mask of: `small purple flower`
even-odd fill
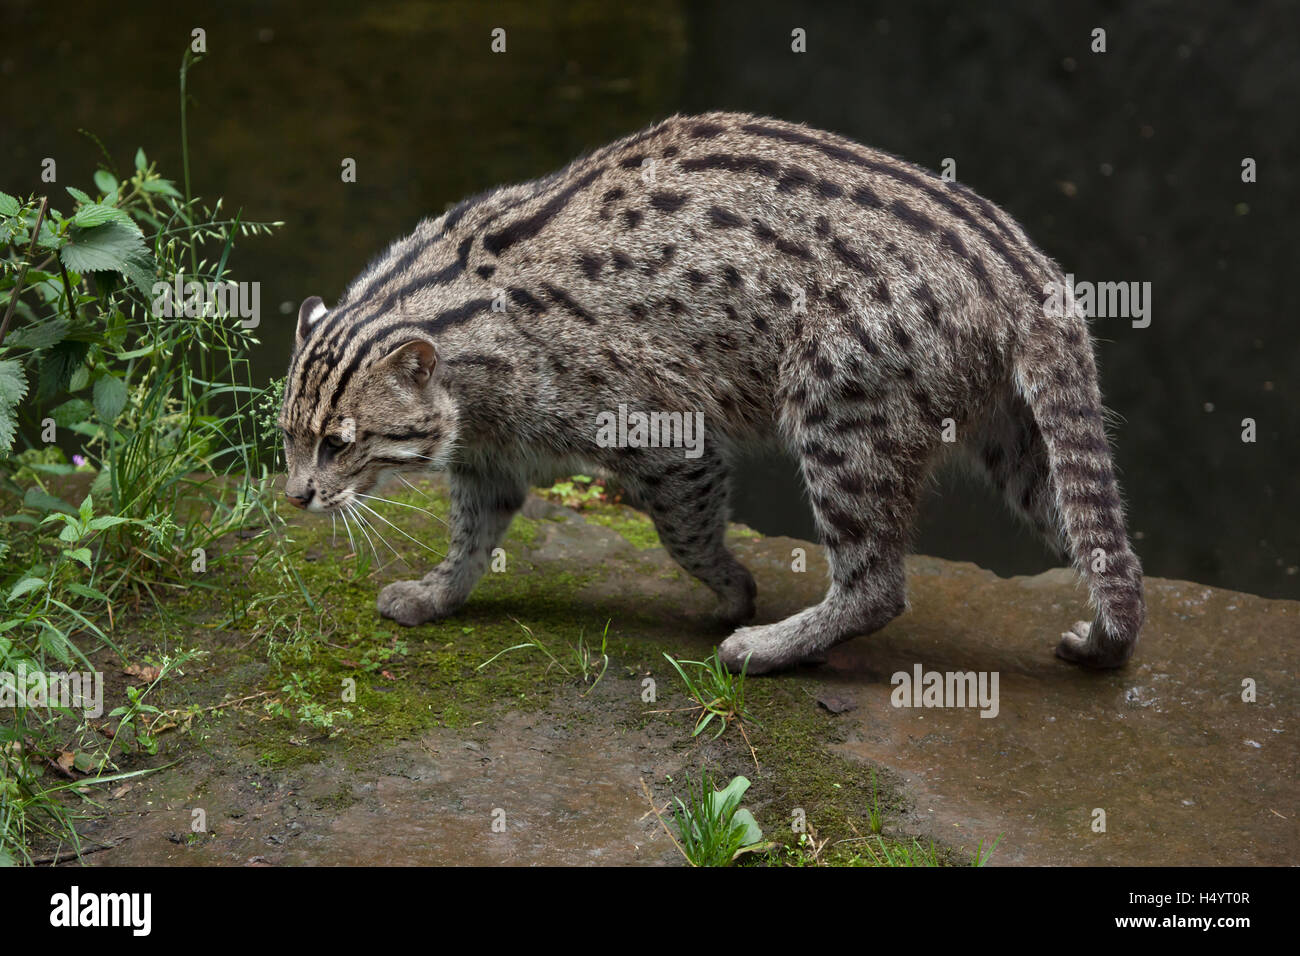
[[[79,468],[84,467],[87,463],[87,459],[83,456],[75,453],[72,457],[73,465]]]

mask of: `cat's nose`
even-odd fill
[[[314,492],[311,488],[307,488],[303,496],[292,494],[286,491],[285,496],[291,504],[299,508],[306,508],[312,499]]]

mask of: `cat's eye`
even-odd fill
[[[318,467],[323,467],[331,460],[340,454],[342,450],[348,447],[350,443],[341,436],[336,434],[323,435],[318,447]]]

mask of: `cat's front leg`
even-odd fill
[[[380,614],[408,627],[446,617],[460,609],[489,565],[492,550],[499,544],[514,516],[522,506],[526,495],[526,483],[514,476],[484,473],[462,468],[449,470],[451,498],[449,551],[443,561],[421,579],[394,582],[381,590],[377,603]]]

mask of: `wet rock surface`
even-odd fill
[[[87,862],[116,865],[541,865],[656,864],[680,859],[653,817],[645,818],[649,806],[639,787],[640,770],[660,770],[657,759],[646,756],[646,744],[621,739],[618,750],[584,735],[558,734],[531,716],[509,714],[481,735],[443,731],[394,745],[361,768],[330,760],[284,773],[256,772],[235,762],[194,775],[179,773],[162,789],[149,785],[146,799],[126,797],[127,802],[153,804],[97,830],[91,838],[121,842],[114,850],[87,857]],[[194,835],[191,825],[194,806],[206,811],[208,832]]]
[[[899,769],[916,789],[919,807],[933,816],[936,834],[954,830],[1005,833],[995,863],[1176,865],[1294,864],[1300,857],[1298,754],[1295,732],[1300,605],[1174,581],[1147,579],[1148,622],[1133,662],[1119,672],[1089,673],[1057,660],[1049,653],[1054,639],[1078,614],[1082,598],[1068,570],[1005,580],[971,566],[918,557],[911,566],[912,611],[874,638],[850,642],[833,652],[824,678],[860,700],[862,717],[846,752]],[[973,709],[905,709],[890,707],[888,675],[919,664],[929,671],[998,671],[1000,706],[996,718],[983,718]],[[1244,682],[1254,682],[1255,702],[1243,701]],[[1106,831],[1093,831],[1102,810]]]
[[[1005,580],[972,565],[917,556],[909,561],[910,610],[882,631],[836,647],[824,666],[754,681],[759,762],[782,759],[778,745],[763,737],[786,709],[805,710],[824,727],[828,752],[879,770],[903,789],[887,827],[971,849],[1002,835],[993,864],[1294,864],[1300,856],[1295,725],[1300,604],[1160,579],[1147,579],[1148,621],[1133,662],[1120,672],[1088,673],[1053,657],[1059,633],[1085,614],[1086,594],[1067,569]],[[543,709],[521,712],[502,699],[495,716],[470,727],[433,729],[408,740],[350,735],[330,743],[321,761],[268,769],[235,733],[215,736],[175,768],[131,782],[109,796],[85,838],[114,847],[85,857],[92,864],[657,864],[681,862],[641,789],[646,781],[660,809],[669,802],[663,781],[681,777],[710,743],[693,740],[659,649],[703,658],[725,633],[710,623],[713,597],[678,570],[661,549],[635,546],[619,532],[538,500],[526,512],[540,527],[527,547],[528,572],[598,564],[603,574],[577,591],[573,608],[624,621],[627,639],[647,641],[640,661],[615,660],[594,691],[567,685]],[[736,530],[732,543],[759,583],[759,621],[772,621],[822,598],[825,557],[815,544]],[[996,716],[981,717],[981,707],[894,707],[894,674],[915,674],[928,672],[997,675]],[[756,779],[751,802],[763,820],[781,820],[799,800],[797,783],[763,789],[767,776],[736,748],[730,770]],[[651,672],[664,689],[659,713],[637,695]],[[865,810],[872,795],[859,786],[846,799]],[[206,814],[207,833],[191,831],[196,806]],[[796,548],[808,556],[805,572],[790,570]]]

